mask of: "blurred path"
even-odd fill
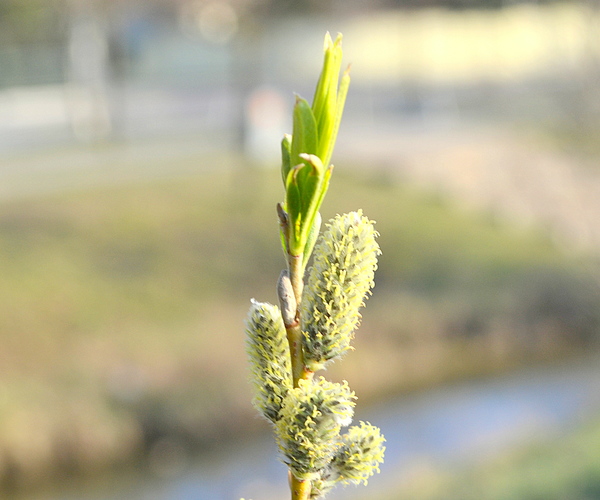
[[[502,128],[473,124],[428,123],[424,118],[422,126],[394,121],[378,124],[377,128],[366,129],[352,124],[344,125],[337,150],[338,163],[358,164],[381,170],[386,173],[423,186],[428,189],[435,188],[478,209],[489,209],[520,224],[540,226],[550,231],[557,241],[577,250],[599,249],[600,243],[600,203],[600,169],[592,160],[584,161],[544,148],[533,140]]]

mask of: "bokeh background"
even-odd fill
[[[387,461],[368,487],[337,490],[331,498],[443,500],[600,500],[600,298],[598,256],[600,241],[600,9],[599,1],[423,0],[0,0],[0,497],[23,500],[198,500],[287,498],[287,480],[267,424],[251,409],[243,323],[251,298],[275,303],[274,284],[283,265],[274,206],[284,196],[278,169],[280,136],[290,130],[294,92],[311,99],[321,63],[324,32],[343,32],[345,57],[353,77],[334,160],[336,170],[322,211],[324,218],[360,208],[377,223],[383,255],[353,351],[325,374],[333,380],[346,379],[359,396],[357,417],[380,426],[387,437]]]

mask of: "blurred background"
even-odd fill
[[[332,380],[346,379],[359,397],[356,417],[380,426],[387,438],[387,461],[368,487],[337,490],[330,498],[389,500],[600,499],[600,169],[600,5],[599,1],[425,0],[0,0],[0,497],[23,500],[158,500],[279,499],[288,497],[286,469],[279,461],[268,425],[251,409],[243,323],[251,298],[276,303],[274,286],[283,264],[274,207],[284,196],[278,170],[280,136],[290,131],[294,92],[311,99],[320,68],[324,32],[343,32],[345,57],[353,77],[334,161],[336,167],[322,217],[360,208],[377,223],[383,255],[353,351],[325,374]]]

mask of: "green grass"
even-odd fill
[[[201,175],[82,190],[5,202],[0,207],[0,386],[5,396],[0,400],[0,447],[16,475],[30,482],[33,464],[50,462],[57,450],[66,450],[55,467],[90,468],[128,457],[131,451],[163,433],[179,433],[200,441],[258,423],[251,408],[244,347],[243,323],[250,297],[275,302],[274,283],[284,263],[279,242],[275,205],[283,193],[277,172],[224,166],[222,170]],[[377,223],[383,252],[374,297],[370,300],[357,341],[357,353],[350,354],[339,376],[345,376],[360,394],[383,393],[488,368],[489,357],[472,355],[474,349],[486,349],[484,340],[493,323],[521,311],[524,296],[538,297],[548,286],[531,287],[531,276],[551,277],[561,291],[569,287],[582,291],[574,263],[558,252],[544,235],[508,228],[488,216],[464,213],[442,199],[370,175],[358,177],[336,171],[322,213],[326,220],[336,213],[360,208]],[[484,318],[476,343],[445,341],[449,331],[458,330],[473,317]],[[567,298],[577,307],[586,306],[591,298],[582,292]],[[428,345],[445,345],[447,357],[429,357]],[[425,360],[413,374],[408,358]],[[504,328],[510,337],[517,325],[507,323]],[[382,356],[392,360],[385,371],[381,366]],[[496,359],[504,364],[511,350]]]

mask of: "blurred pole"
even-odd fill
[[[68,104],[72,129],[77,139],[87,142],[96,142],[108,138],[113,130],[108,96],[109,84],[109,58],[108,33],[106,20],[94,0],[71,0],[68,5],[69,19],[67,87]]]
[[[263,73],[262,62],[262,45],[264,37],[263,28],[252,15],[248,14],[245,18],[231,44],[232,58],[231,78],[237,112],[235,128],[235,147],[238,152],[245,153],[248,136],[246,113],[246,104],[255,89],[263,82],[261,77]]]
[[[125,24],[128,20],[125,11],[127,10],[123,4],[118,2],[113,4],[107,14],[107,61],[108,79],[107,83],[108,95],[108,106],[111,128],[112,140],[126,138],[128,112],[127,78],[130,67],[131,56],[126,35],[126,28]]]

